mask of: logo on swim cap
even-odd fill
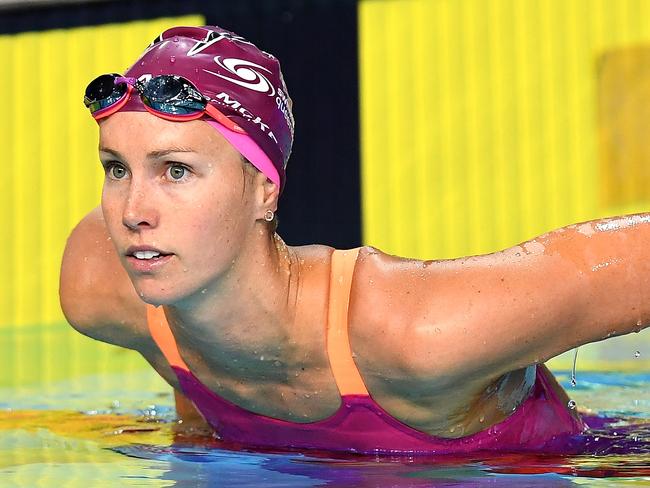
[[[197,41],[195,45],[191,47],[187,54],[190,57],[200,53],[205,49],[211,46],[211,45],[224,39],[241,42],[251,45],[253,44],[242,37],[227,31],[219,32],[211,31],[206,34],[205,39]],[[163,33],[153,41],[152,45],[163,40]]]
[[[271,71],[253,62],[235,58],[228,58],[221,60],[219,56],[215,56],[214,61],[221,67],[238,77],[237,79],[226,76],[204,68],[204,71],[248,89],[274,96],[276,91],[271,83],[265,75],[253,69],[252,67],[271,73]]]

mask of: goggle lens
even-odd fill
[[[116,74],[107,74],[100,76],[91,82],[86,89],[84,99],[84,103],[89,110],[93,113],[108,107],[116,103],[126,95],[129,86],[125,83],[115,83],[115,79],[120,76]]]
[[[178,76],[172,75],[162,75],[151,79],[147,82],[137,82],[136,87],[144,104],[155,110],[166,114],[183,115],[191,115],[204,111],[208,101],[193,86],[190,82]]]

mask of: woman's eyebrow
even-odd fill
[[[121,154],[117,151],[103,146],[99,146],[99,152],[103,152],[108,153],[114,156],[119,159],[123,160],[124,159]]]
[[[161,150],[157,150],[147,153],[147,157],[151,159],[159,159],[164,157],[172,153],[185,152],[196,152],[193,150],[188,148],[178,147],[172,147],[167,149]]]

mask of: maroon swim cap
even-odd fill
[[[168,29],[155,39],[136,62],[125,72],[124,77],[143,78],[165,74],[179,75],[191,81],[204,96],[208,97],[217,109],[240,126],[268,158],[279,174],[281,191],[284,186],[286,176],[285,169],[292,149],[294,121],[291,109],[292,103],[287,91],[278,60],[242,37],[216,26],[176,27]],[[133,95],[122,110],[141,111],[146,110],[138,97]]]

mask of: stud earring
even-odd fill
[[[265,213],[264,216],[264,220],[268,222],[271,222],[274,218],[274,213],[272,210],[268,209]]]

